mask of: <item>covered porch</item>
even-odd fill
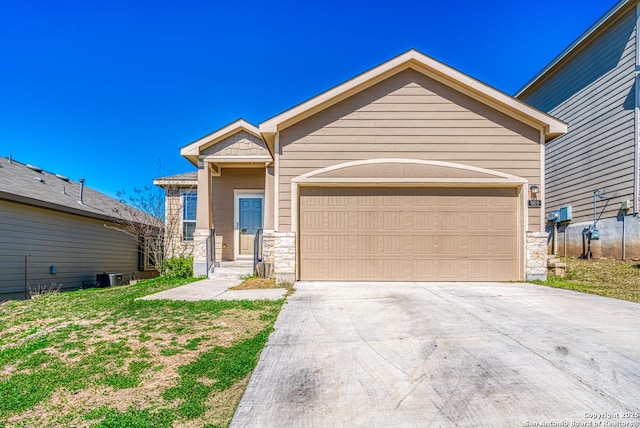
[[[273,158],[256,127],[243,120],[239,120],[183,148],[180,153],[197,166],[197,204],[194,235],[194,276],[205,276],[212,272],[216,262],[247,259],[254,259],[254,238],[258,230],[273,230],[274,178]]]

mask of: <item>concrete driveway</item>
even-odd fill
[[[300,282],[284,307],[232,421],[232,427],[306,427],[361,426],[373,427],[438,426],[640,426],[640,305],[633,303],[528,284],[476,283],[331,283]]]

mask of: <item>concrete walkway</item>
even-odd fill
[[[231,279],[205,279],[199,281],[143,297],[139,300],[153,300],[160,299],[189,301],[210,300],[276,300],[283,299],[288,290],[282,288],[249,290],[227,290],[241,283],[241,280]]]
[[[231,427],[431,427],[622,426],[640,426],[640,304],[529,284],[475,283],[331,283],[297,282],[296,291],[283,308],[232,421]]]

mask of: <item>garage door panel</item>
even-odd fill
[[[513,250],[512,245],[513,240],[510,236],[506,235],[504,236],[494,236],[490,237],[489,244],[488,248],[491,254],[493,254],[497,256],[501,256],[505,257],[511,255]]]
[[[382,237],[383,246],[382,251],[384,255],[392,256],[393,255],[402,255],[406,253],[412,249],[407,249],[406,241],[407,237],[403,235],[388,235]]]
[[[345,234],[343,235],[333,235],[325,237],[326,245],[329,254],[340,255],[348,255],[350,252],[350,235]]]
[[[357,241],[357,256],[364,255],[374,254],[374,255],[379,253],[379,243],[378,243],[380,236],[373,234],[371,235],[354,235],[351,239]]]
[[[300,241],[301,252],[310,256],[327,254],[328,249],[326,245],[327,237],[322,235],[314,235],[306,234],[305,236],[301,236]]]
[[[483,235],[481,236],[468,236],[467,242],[468,256],[484,256],[488,248],[490,248],[490,237]]]
[[[514,229],[516,224],[516,219],[513,218],[513,212],[494,212],[490,214],[491,221],[490,228],[497,231],[510,231]]]
[[[518,201],[516,189],[446,188],[310,188],[301,187],[300,192],[299,234],[300,238],[300,278],[305,279],[454,281],[458,280],[496,280],[519,279],[517,226]]]
[[[382,225],[383,230],[403,230],[407,227],[404,220],[404,216],[402,211],[384,211],[382,217],[383,220]]]
[[[328,211],[326,216],[327,220],[327,227],[332,230],[345,230],[349,229],[349,211]]]
[[[436,254],[435,237],[431,235],[419,235],[415,234],[411,237],[412,239],[412,253],[418,257],[423,256],[427,256]]]
[[[456,211],[446,211],[442,212],[439,212],[437,217],[436,228],[438,230],[452,231],[456,231],[460,229],[460,223],[461,219],[459,213]]]
[[[370,231],[380,230],[381,220],[380,222],[381,213],[373,211],[361,211],[356,213],[356,224],[351,226],[359,231],[372,230]]]
[[[414,230],[418,231],[423,230],[435,230],[437,222],[437,213],[428,211],[414,211],[410,213],[411,215],[411,219],[412,225]]]
[[[447,235],[441,235],[437,237],[438,247],[438,252],[440,255],[447,256],[468,255],[467,246],[467,237],[463,236]]]
[[[472,259],[468,260],[468,276],[470,280],[482,280],[488,277],[493,270],[493,260],[484,257],[479,259]]]

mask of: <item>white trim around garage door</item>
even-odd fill
[[[514,187],[519,189],[518,196],[522,211],[515,213],[518,217],[519,271],[520,280],[524,280],[526,259],[525,261],[524,250],[526,244],[525,231],[528,227],[528,212],[526,199],[528,190],[528,181],[520,177],[496,171],[460,164],[448,162],[403,159],[372,159],[368,160],[349,162],[315,170],[301,175],[291,180],[291,230],[296,236],[296,271],[300,273],[299,266],[300,259],[299,250],[299,226],[298,222],[299,206],[299,186],[346,187],[489,187]],[[324,173],[354,166],[372,164],[383,164],[387,163],[406,163],[428,165],[471,171],[487,175],[487,178],[351,178],[315,177]]]

